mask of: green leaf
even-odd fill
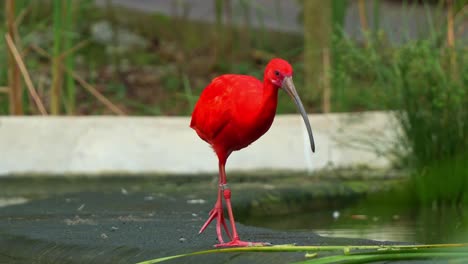
[[[312,251],[316,252],[323,251],[340,251],[346,253],[346,255],[339,255],[309,260],[299,263],[312,263],[316,264],[325,263],[355,263],[365,263],[369,261],[375,261],[395,259],[396,260],[416,259],[439,258],[468,258],[468,243],[464,244],[440,244],[418,245],[382,245],[360,246],[297,246],[289,244],[285,245],[267,246],[247,247],[216,249],[201,251],[159,258],[137,263],[138,264],[149,264],[158,263],[173,259],[185,257],[205,254],[243,252],[307,252]],[[366,251],[364,252],[354,252],[356,251]]]

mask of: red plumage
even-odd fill
[[[239,150],[247,146],[256,140],[269,129],[273,121],[275,114],[277,102],[278,87],[273,87],[273,84],[266,88],[260,81],[253,77],[245,75],[226,74],[216,78],[205,88],[198,101],[193,112],[190,126],[195,130],[200,137],[211,145],[220,159],[226,159],[232,151]]]

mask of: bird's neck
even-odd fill
[[[264,80],[263,87],[263,93],[261,105],[262,105],[262,112],[263,112],[268,115],[275,115],[276,111],[278,95],[278,91],[279,87],[275,86],[274,84],[267,80]]]
[[[277,100],[278,92],[279,87],[275,85],[270,81],[266,79],[265,79],[263,83],[263,95],[262,100],[265,102],[272,102],[274,101],[276,105]]]

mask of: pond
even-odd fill
[[[247,225],[259,226],[279,230],[302,231],[310,231],[315,232],[323,236],[334,237],[363,238],[381,241],[396,241],[425,244],[440,243],[462,243],[468,241],[468,208],[464,207],[434,208],[411,208],[403,206],[391,206],[383,204],[377,209],[373,205],[366,207],[369,203],[368,198],[363,198],[358,201],[345,207],[336,206],[319,210],[291,213],[280,215],[261,215],[251,216],[241,215],[240,221]]]

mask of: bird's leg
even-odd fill
[[[231,238],[231,236],[224,219],[221,196],[221,191],[219,191],[218,198],[213,209],[210,211],[208,220],[206,221],[200,230],[199,233],[200,234],[205,230],[212,221],[216,218],[216,229],[218,241],[223,244],[223,241],[221,229],[221,225],[223,225],[224,231],[225,229],[227,235]]]
[[[241,247],[258,246],[262,246],[271,245],[270,243],[258,242],[253,242],[241,241],[237,232],[234,217],[232,210],[231,201],[231,191],[226,182],[225,172],[224,169],[224,164],[220,168],[222,177],[221,179],[223,183],[220,184],[224,199],[225,199],[228,213],[231,224],[231,228],[232,232],[231,241],[227,243],[221,241],[220,244],[215,245],[215,247]]]
[[[232,238],[228,228],[227,227],[223,213],[222,199],[223,193],[223,184],[221,184],[222,178],[221,176],[220,178],[220,183],[218,187],[218,197],[216,202],[214,208],[210,211],[208,220],[205,223],[200,230],[199,233],[200,234],[204,231],[211,222],[216,218],[217,222],[216,223],[216,229],[218,241],[221,243],[224,243],[222,236],[221,228],[221,224],[222,225],[226,233],[231,240]]]

